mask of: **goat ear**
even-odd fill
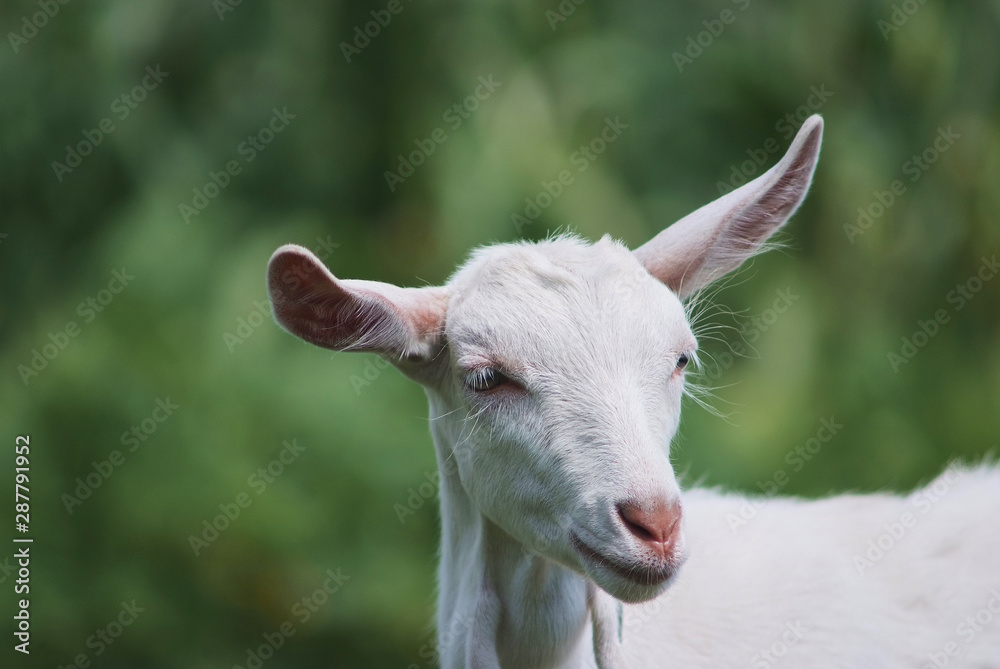
[[[402,288],[386,283],[355,280],[339,280],[307,249],[294,245],[284,245],[274,253],[268,265],[268,291],[275,319],[284,329],[308,342],[327,349],[376,352],[396,362],[428,360],[435,353],[446,310],[447,293],[445,288]]]
[[[813,115],[805,121],[784,157],[763,175],[686,216],[634,251],[635,256],[651,274],[670,287],[682,300],[738,267],[747,259],[760,251],[764,243],[795,211],[804,199],[818,160],[824,123],[819,115]]]

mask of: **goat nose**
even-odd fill
[[[670,556],[679,537],[682,513],[680,503],[659,502],[649,510],[633,503],[620,503],[617,509],[626,528],[646,547],[662,558]]]

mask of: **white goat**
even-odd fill
[[[681,492],[668,458],[669,444],[678,426],[685,368],[697,348],[681,301],[742,264],[792,215],[806,194],[819,154],[823,121],[816,115],[805,122],[785,157],[766,174],[679,221],[633,252],[606,237],[593,245],[571,237],[480,248],[444,287],[403,288],[376,282],[336,279],[311,252],[292,244],[276,250],[267,271],[275,319],[288,331],[322,348],[377,352],[427,389],[441,481],[442,540],[438,624],[440,662],[445,669],[624,667],[853,667],[879,669],[930,667],[1000,667],[1000,470],[951,468],[931,486],[907,498],[886,494],[841,496],[826,500],[758,499],[700,489]],[[750,505],[755,517],[736,533],[731,526]]]

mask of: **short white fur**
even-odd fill
[[[593,244],[570,236],[480,248],[444,287],[402,288],[377,282],[338,280],[306,249],[291,245],[277,249],[269,264],[269,291],[276,320],[288,331],[320,347],[379,353],[426,389],[441,480],[442,541],[437,622],[443,669],[774,667],[923,667],[953,642],[962,648],[950,667],[980,667],[1000,665],[1000,475],[996,468],[949,469],[945,496],[871,569],[859,570],[854,558],[913,506],[913,498],[890,495],[844,496],[812,502],[790,499],[755,500],[755,519],[735,534],[728,519],[743,512],[748,498],[705,489],[681,490],[668,457],[679,423],[685,363],[698,347],[682,302],[755,255],[804,200],[818,159],[823,121],[816,115],[805,122],[784,158],[767,173],[672,225],[634,252],[607,237]],[[964,617],[990,606],[996,592],[996,620],[966,640],[957,630]]]

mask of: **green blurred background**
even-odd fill
[[[337,355],[300,343],[263,316],[265,262],[278,245],[292,241],[318,250],[337,275],[415,285],[443,282],[473,246],[571,229],[594,240],[605,232],[636,246],[736,181],[772,165],[805,115],[818,110],[827,120],[823,153],[810,196],[787,230],[784,249],[760,258],[714,298],[719,307],[704,317],[718,338],[703,340],[703,375],[725,420],[689,402],[673,457],[688,480],[750,491],[784,471],[782,493],[813,496],[844,490],[905,489],[939,472],[951,458],[979,459],[998,443],[1000,281],[968,282],[1000,248],[1000,6],[995,2],[691,2],[377,2],[154,0],[5,2],[0,10],[0,143],[0,337],[4,499],[12,500],[14,436],[32,436],[32,655],[26,660],[5,643],[1,666],[70,666],[81,653],[99,667],[240,667],[287,620],[295,629],[264,667],[434,667],[432,619],[438,517],[433,497],[400,522],[397,505],[417,505],[435,468],[422,391],[368,355]],[[242,494],[253,502],[196,556],[189,538]],[[385,176],[439,128],[447,139],[390,190]],[[540,192],[566,168],[575,180],[527,225],[514,223]],[[628,127],[580,172],[579,148],[598,137],[608,117]],[[348,579],[304,621],[295,603],[322,588],[328,569]],[[108,646],[91,636],[113,623],[131,600],[145,610]],[[844,427],[808,461],[792,456],[831,418]],[[263,488],[253,475],[280,457],[284,440],[305,448]],[[4,628],[9,632],[14,601],[9,560],[0,571]],[[947,318],[932,338],[913,334],[941,308]],[[67,510],[68,498],[89,475],[101,485]],[[481,100],[467,100],[490,75],[499,85]],[[108,479],[94,473],[109,457],[121,453]],[[13,502],[3,503],[0,518],[12,528]],[[135,278],[113,293],[115,271]],[[154,411],[158,400],[178,405],[169,416]],[[100,144],[86,145],[107,118]],[[266,133],[277,109],[281,132]],[[902,364],[888,354],[916,352]]]

